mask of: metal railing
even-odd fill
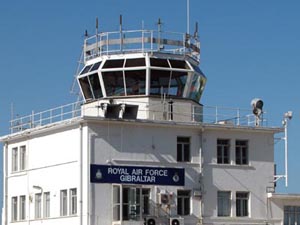
[[[82,116],[81,115],[81,111],[80,107],[82,103],[83,102],[77,102],[69,104],[68,104],[47,110],[41,112],[35,113],[34,111],[29,115],[21,117],[17,117],[11,120],[10,123],[10,133],[14,133],[28,129],[42,126],[55,123],[56,122],[60,122],[65,120],[74,118]]]
[[[199,62],[200,60],[200,43],[197,37],[192,36],[184,33],[172,32],[167,32],[152,30],[135,30],[126,31],[122,31],[110,32],[102,32],[92,36],[85,39],[84,44],[84,62],[99,56],[116,54],[121,53],[134,53],[159,52],[176,54],[187,55],[193,58]]]
[[[180,118],[184,119],[177,122],[199,122],[211,124],[225,124],[239,126],[256,126],[256,117],[252,114],[251,110],[246,109],[234,108],[230,108],[214,106],[194,106],[190,113],[184,113],[180,114]],[[37,113],[33,112],[29,115],[21,117],[17,117],[10,120],[10,132],[14,133],[25,130],[64,121],[70,119],[79,118],[85,114],[81,109],[82,101],[73,103],[54,108]],[[154,115],[169,113],[164,111],[164,106],[160,109],[151,110],[149,109],[143,111],[151,112]],[[153,116],[148,120],[170,120],[170,117],[163,118],[158,116]],[[268,126],[266,118],[261,118],[259,126]],[[177,105],[176,107],[187,107],[185,106]],[[174,116],[174,120],[176,123],[176,116]]]

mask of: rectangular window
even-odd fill
[[[67,201],[68,203],[67,196],[67,190],[61,190],[60,193],[60,216],[67,216]]]
[[[25,170],[26,168],[26,146],[21,146],[20,149],[20,170]]]
[[[177,137],[177,161],[180,162],[189,162],[190,160],[190,138],[188,137]]]
[[[21,220],[25,220],[26,216],[26,196],[20,196],[20,200],[19,211],[19,219]]]
[[[50,217],[50,192],[44,192],[43,203],[43,214],[44,218],[46,218]]]
[[[295,225],[300,224],[300,206],[284,206],[284,225]]]
[[[231,192],[229,191],[218,191],[218,197],[217,195],[218,205],[218,216],[222,216],[226,217],[230,216],[231,208]]]
[[[239,217],[247,217],[249,214],[248,208],[249,202],[249,193],[247,192],[237,192],[236,195],[236,216]]]
[[[76,215],[77,213],[77,190],[75,187],[74,189],[70,189],[70,206],[69,204],[70,208],[69,206],[70,210],[70,215]]]
[[[14,172],[18,171],[18,148],[16,147],[14,148],[12,148],[12,172]]]
[[[230,140],[226,139],[218,139],[217,142],[217,163],[220,164],[229,164],[230,162]]]
[[[41,193],[37,193],[36,195],[35,193],[35,219],[37,219],[41,218],[41,197],[42,197]]]
[[[248,163],[248,141],[244,140],[236,140],[236,164],[239,165],[247,165]]]
[[[142,198],[143,204],[142,202],[143,206],[142,213],[144,215],[149,215],[150,213],[150,189],[142,189]]]
[[[190,202],[191,192],[188,190],[178,190],[177,193],[177,211],[178,215],[182,216],[189,215],[190,213]]]
[[[17,221],[18,219],[18,197],[12,197],[11,207],[11,211],[12,219],[11,217],[12,222]]]
[[[124,187],[123,190],[123,202],[122,206],[123,212],[123,220],[131,220],[140,221],[140,206],[141,208],[140,201],[141,188],[131,187]]]
[[[113,188],[113,221],[120,221],[121,216],[120,213],[121,202],[120,193],[120,186],[114,185]]]

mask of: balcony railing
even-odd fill
[[[191,113],[183,115],[179,118],[185,118],[181,121],[177,121],[174,119],[175,122],[182,122],[199,123],[199,122],[211,124],[225,124],[237,126],[257,126],[257,120],[253,114],[251,110],[246,109],[234,108],[229,108],[214,106],[193,106]],[[73,103],[54,108],[40,112],[33,112],[29,115],[21,117],[17,117],[10,120],[10,132],[13,133],[26,130],[68,120],[82,117],[84,113],[81,108],[82,102]],[[168,112],[162,111],[165,109],[161,108],[161,110],[150,111],[148,108],[146,113],[153,115],[149,120],[155,120],[159,121],[166,120],[168,121],[172,119],[168,116]],[[266,118],[261,118],[259,122],[259,126],[268,126]],[[157,116],[159,114],[167,114],[165,118]]]

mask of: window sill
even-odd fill
[[[212,163],[208,163],[209,166],[217,167],[222,168],[240,169],[255,170],[254,166],[250,165],[252,164],[244,165],[228,164],[224,164]]]

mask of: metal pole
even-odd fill
[[[190,0],[187,0],[187,34],[190,34],[190,27],[189,29],[190,21],[190,17],[189,19],[190,15],[190,9],[188,8],[190,8],[189,4],[190,6],[189,1]]]
[[[285,144],[285,185],[287,188],[288,184],[288,135],[287,131],[288,125],[288,119],[286,118],[285,117],[284,122],[285,127],[284,125],[285,138],[284,136]]]

